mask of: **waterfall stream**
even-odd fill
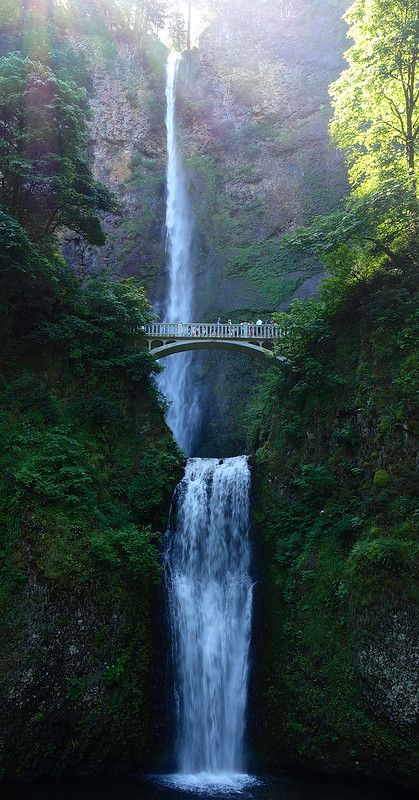
[[[174,670],[174,689],[176,712],[176,737],[175,750],[177,773],[165,779],[180,788],[223,793],[251,781],[244,771],[243,745],[246,711],[252,600],[252,586],[250,573],[249,510],[250,473],[246,455],[223,460],[191,458],[187,462],[185,474],[175,493],[169,529],[166,535],[165,570]],[[179,59],[175,53],[168,56],[166,89],[167,111],[166,117],[168,158],[166,223],[169,264],[169,280],[166,321],[192,321],[194,288],[191,252],[193,227],[182,160],[177,141],[176,118],[176,82]],[[169,400],[168,422],[178,442],[188,455],[192,452],[199,421],[199,401],[191,377],[191,356],[178,354],[167,359],[164,373],[159,379],[159,387]]]
[[[248,658],[251,626],[252,584],[250,576],[249,509],[250,473],[246,456],[221,460],[213,459],[189,459],[185,476],[178,488],[174,504],[176,529],[169,530],[165,563],[175,670],[177,713],[177,762],[180,773],[234,774],[243,771],[243,743],[247,692]]]
[[[166,69],[166,123],[167,145],[167,192],[166,221],[169,283],[164,322],[184,322],[193,321],[194,275],[191,253],[193,230],[192,214],[189,203],[182,157],[178,147],[176,117],[176,86],[179,62],[179,55],[172,51],[168,57]],[[184,353],[170,357],[166,360],[164,373],[158,379],[158,386],[170,403],[167,415],[167,421],[178,443],[187,454],[191,453],[194,445],[199,418],[198,396],[192,385],[191,376],[192,354]]]

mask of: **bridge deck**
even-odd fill
[[[258,325],[251,323],[230,324],[202,323],[152,323],[141,329],[146,339],[170,340],[195,338],[206,339],[236,339],[248,341],[273,341],[281,338],[285,334],[277,325],[273,324]]]

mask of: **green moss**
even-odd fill
[[[376,488],[384,488],[388,486],[391,482],[391,477],[386,469],[381,468],[376,470],[373,479],[373,483]]]
[[[155,395],[145,384],[132,391],[126,379],[115,370],[100,381],[100,402],[90,393],[99,376],[60,371],[60,356],[55,371],[50,353],[48,369],[60,375],[58,383],[50,377],[45,383],[45,371],[28,373],[25,380],[8,381],[0,395],[3,422],[2,479],[0,487],[2,531],[0,539],[1,609],[0,705],[5,722],[0,740],[0,752],[8,753],[9,715],[15,712],[6,695],[19,679],[20,670],[31,669],[35,682],[30,691],[39,702],[53,690],[60,698],[60,714],[67,741],[59,757],[76,769],[93,748],[103,763],[123,763],[128,758],[144,759],[151,734],[152,714],[150,676],[155,670],[156,645],[155,610],[160,594],[160,539],[173,489],[181,473],[182,458],[171,438]],[[14,736],[14,752],[23,762],[18,766],[6,758],[7,774],[37,774],[57,758],[54,715],[56,703],[50,702],[35,721],[22,712]],[[26,654],[28,620],[39,603],[33,640]],[[27,724],[43,746],[42,754],[26,740]],[[62,646],[63,668],[56,666]],[[15,403],[17,383],[21,389]],[[80,617],[80,630],[73,615]],[[44,676],[47,653],[49,668]],[[78,742],[73,755],[71,742]]]
[[[150,675],[154,674],[157,638],[155,617],[160,591],[160,545],[172,491],[181,474],[183,458],[164,423],[164,410],[151,380],[154,364],[132,338],[132,329],[145,319],[147,303],[133,281],[111,284],[103,276],[84,283],[72,279],[54,316],[27,316],[33,327],[29,342],[18,336],[0,354],[3,369],[0,390],[1,433],[0,532],[0,708],[4,723],[0,737],[0,765],[5,774],[25,776],[50,772],[57,760],[77,771],[93,751],[99,763],[113,765],[144,759],[152,725]],[[25,672],[30,676],[22,691],[31,695],[16,715],[15,690]],[[57,707],[66,745],[56,735]],[[14,748],[9,746],[13,727]]]
[[[400,358],[400,342],[404,342],[406,361],[410,360],[415,328],[412,269],[407,264],[401,276],[383,275],[349,293],[338,309],[323,315],[314,303],[295,308],[296,331],[289,318],[291,337],[281,345],[292,360],[292,367],[270,375],[253,409],[251,423],[256,450],[255,467],[255,522],[266,583],[261,591],[262,623],[258,648],[261,718],[257,732],[260,756],[266,747],[270,764],[297,764],[329,771],[357,772],[410,779],[415,770],[412,723],[408,711],[402,723],[401,702],[392,705],[391,692],[384,679],[409,685],[394,654],[402,652],[405,665],[416,647],[413,632],[414,608],[418,598],[418,548],[415,529],[415,501],[411,478],[414,468],[414,448],[411,434],[414,409],[409,384],[399,380],[407,362]],[[391,474],[379,464],[383,460],[392,465]],[[397,619],[407,621],[398,633]],[[384,659],[379,670],[373,659]],[[410,700],[407,688],[403,701]]]

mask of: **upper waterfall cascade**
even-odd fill
[[[188,198],[184,169],[177,139],[176,108],[176,88],[179,60],[179,55],[172,51],[168,57],[166,72],[166,123],[167,145],[167,189],[166,222],[168,258],[168,294],[165,312],[165,322],[176,322],[182,319],[193,319],[194,277],[191,252],[193,232],[192,216]],[[191,391],[191,354],[184,353],[168,362],[164,372],[158,379],[159,388],[170,402],[167,418],[168,423],[176,439],[186,454],[190,454],[193,448],[199,416],[197,392]]]

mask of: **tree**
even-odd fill
[[[389,177],[409,185],[417,192],[417,142],[419,130],[419,93],[417,82],[419,47],[419,0],[356,0],[344,16],[350,26],[349,35],[355,42],[346,55],[349,67],[331,88],[334,112],[331,130],[334,141],[346,152],[352,184],[357,191],[376,189],[381,181]]]
[[[167,14],[167,5],[166,0],[135,0],[134,5],[134,30],[146,34],[156,34],[164,27]]]
[[[27,232],[14,217],[4,214],[0,209],[0,309],[3,323],[10,312],[16,312],[21,318],[23,322],[27,321],[29,305],[34,307],[41,302],[45,304],[50,293],[50,289],[56,285],[58,276],[63,266],[63,261],[58,254],[53,257],[48,257],[40,251],[29,237]]]
[[[331,132],[336,144],[346,153],[352,190],[350,194],[331,215],[315,218],[311,226],[297,230],[282,240],[281,247],[311,252],[323,261],[328,271],[336,280],[327,283],[337,295],[387,262],[398,269],[418,263],[418,243],[419,209],[417,199],[417,143],[419,123],[417,76],[419,49],[419,0],[355,0],[346,15],[354,43],[346,55],[349,66],[331,88],[334,110]]]
[[[171,44],[177,51],[182,52],[187,47],[187,33],[185,23],[185,19],[183,13],[177,6],[172,12],[169,21],[169,35]]]
[[[355,192],[348,198],[331,214],[315,218],[311,226],[298,229],[283,239],[283,246],[312,252],[323,260],[327,259],[329,269],[334,273],[342,254],[342,245],[349,260],[360,266],[360,250],[368,251],[369,256],[386,256],[397,266],[402,252],[402,259],[415,259],[417,255],[417,243],[413,233],[418,217],[418,211],[416,198],[412,190],[409,190],[402,184],[389,179],[383,182],[378,189],[359,195]]]
[[[90,115],[87,92],[69,77],[65,80],[44,63],[24,57],[17,51],[0,59],[0,203],[4,210],[17,218],[35,242],[40,242],[60,228],[65,227],[77,232],[93,244],[102,244],[104,239],[97,211],[115,211],[116,206],[111,194],[105,186],[94,180],[88,160],[89,140],[87,121]]]

